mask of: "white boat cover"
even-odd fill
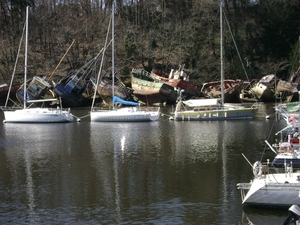
[[[218,99],[189,99],[191,100],[184,101],[182,102],[186,105],[190,107],[208,106],[217,106],[220,100]]]

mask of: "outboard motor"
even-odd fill
[[[291,225],[291,224],[295,225],[299,225],[300,223],[299,218],[300,220],[300,206],[298,205],[293,205],[289,208],[288,212],[288,216],[287,217],[282,224],[283,225]]]

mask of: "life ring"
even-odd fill
[[[253,165],[253,173],[255,177],[257,177],[261,175],[262,173],[262,164],[258,161],[256,161]]]

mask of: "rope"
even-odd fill
[[[75,117],[77,120],[77,122],[81,122],[81,119],[87,117],[91,115],[89,114],[87,114],[87,115],[79,117],[78,117],[74,115],[72,116]]]
[[[269,141],[269,139],[271,135],[271,133],[274,127],[274,125],[276,121],[275,119],[272,124],[272,126],[268,135],[267,141],[268,139]],[[265,153],[267,146],[267,144],[265,144],[263,151],[261,156],[260,161],[262,161],[263,156]]]

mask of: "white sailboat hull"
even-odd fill
[[[133,107],[134,108],[126,108],[115,110],[106,110],[94,111],[90,112],[90,117],[91,121],[96,122],[149,122],[158,120],[158,119],[160,115],[159,109],[158,111],[140,111]]]
[[[300,173],[282,173],[278,174],[272,174],[262,175],[254,179],[249,185],[251,185],[246,195],[243,199],[242,203],[248,205],[258,206],[273,207],[285,207],[283,208],[289,207],[294,204],[300,205],[300,181],[299,179]]]
[[[46,108],[26,108],[28,109],[13,110],[15,111],[7,110],[3,110],[5,119],[3,122],[8,123],[55,123],[72,122],[74,119],[73,115],[69,112],[70,111],[65,110]]]
[[[28,99],[26,83],[27,83],[27,60],[28,30],[28,15],[29,6],[26,7],[26,18],[25,29],[26,33],[25,38],[25,61],[24,74],[23,99],[24,109],[15,109],[7,108],[6,106],[1,108],[3,110],[5,118],[3,122],[8,123],[50,123],[69,122],[73,121],[73,115],[68,111],[59,109],[59,108],[55,109],[49,108],[27,108],[27,103],[41,102],[57,100],[55,99],[50,99],[30,100]],[[39,81],[42,86],[48,86],[48,84],[41,79],[36,77]],[[22,38],[19,45],[21,45]],[[11,95],[9,92],[7,96]]]

